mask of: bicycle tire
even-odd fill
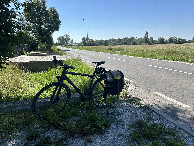
[[[97,107],[108,107],[114,104],[117,100],[119,96],[120,95],[111,95],[111,94],[107,92],[106,83],[105,85],[106,81],[105,82],[106,78],[104,77],[102,77],[100,78],[95,81],[93,86],[91,90],[92,95],[92,99],[94,103]]]
[[[59,84],[55,82],[56,83],[52,83],[44,87],[37,93],[32,101],[31,109],[34,116],[38,118],[40,120],[48,120],[52,118],[55,118],[56,114],[58,116],[64,109],[68,103],[68,102],[71,97],[71,92],[69,88],[66,84],[62,84],[62,86],[59,86]],[[58,99],[60,100],[57,100]]]

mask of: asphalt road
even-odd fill
[[[61,48],[61,49],[66,51],[66,52],[74,57],[78,57],[87,62],[100,61],[105,61],[106,63],[102,66],[109,70],[121,70],[126,78],[133,80],[137,85],[144,89],[170,98],[187,106],[194,108],[194,63],[188,63],[160,60],[153,59],[147,58],[142,58],[129,56],[125,56],[106,53],[89,51],[67,48]]]

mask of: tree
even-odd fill
[[[105,40],[104,42],[104,46],[108,46],[108,40]]]
[[[174,38],[175,37],[171,37],[168,39],[168,43],[175,43]]]
[[[148,43],[153,44],[154,42],[153,37],[150,37],[150,42]]]
[[[166,43],[164,38],[163,37],[159,37],[158,40],[158,44],[165,44]]]
[[[122,39],[118,38],[117,41],[117,45],[121,45],[121,43]]]
[[[70,36],[67,34],[65,34],[64,37],[64,42],[66,46],[69,44],[70,40]]]
[[[145,42],[144,38],[140,37],[142,38],[138,38],[137,41],[137,43],[140,45]]]
[[[129,39],[126,37],[122,39],[122,44],[124,45],[128,45],[129,43]]]
[[[181,44],[186,43],[186,39],[178,38],[177,40],[177,44]]]
[[[86,38],[84,36],[82,39],[82,45],[85,46],[87,45],[86,40]]]
[[[64,45],[65,44],[65,40],[64,36],[60,36],[56,39],[58,40],[58,44],[60,45]]]
[[[58,13],[54,7],[52,7],[47,10],[46,4],[46,0],[27,0],[24,4],[24,16],[27,23],[27,30],[32,36],[37,38],[39,40],[40,44],[47,44],[47,47],[51,47],[52,45],[52,40],[51,36],[53,32],[59,30],[59,28],[61,21],[60,22],[59,17]]]
[[[70,40],[70,45],[73,45],[73,39]]]
[[[178,42],[178,41],[177,37],[173,36],[175,37],[171,37],[168,39],[168,43],[172,43],[177,44]]]
[[[19,14],[19,10],[21,5],[17,0],[13,1],[9,0],[1,0],[0,3],[0,68],[4,67],[1,65],[4,64],[9,57],[11,57],[14,50],[13,51],[13,47],[17,42],[16,35],[15,35],[19,30],[20,32],[20,26],[18,21],[17,18]],[[13,4],[15,8],[11,8],[11,4]]]
[[[146,31],[144,38],[144,43],[149,44],[148,32]]]
[[[192,41],[194,44],[194,38],[193,36]]]

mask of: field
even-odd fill
[[[144,45],[128,45],[108,46],[76,46],[72,48],[77,49],[93,51],[102,52],[115,54],[133,56],[137,57],[150,58],[162,60],[166,60],[177,61],[194,63],[194,43],[188,43],[186,44],[164,44]]]

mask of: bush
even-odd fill
[[[54,45],[53,45],[50,50],[50,52],[56,53],[60,53],[60,55],[66,55],[66,53],[58,48]]]
[[[38,50],[42,52],[48,52],[47,44],[45,43],[40,43],[38,46]]]

